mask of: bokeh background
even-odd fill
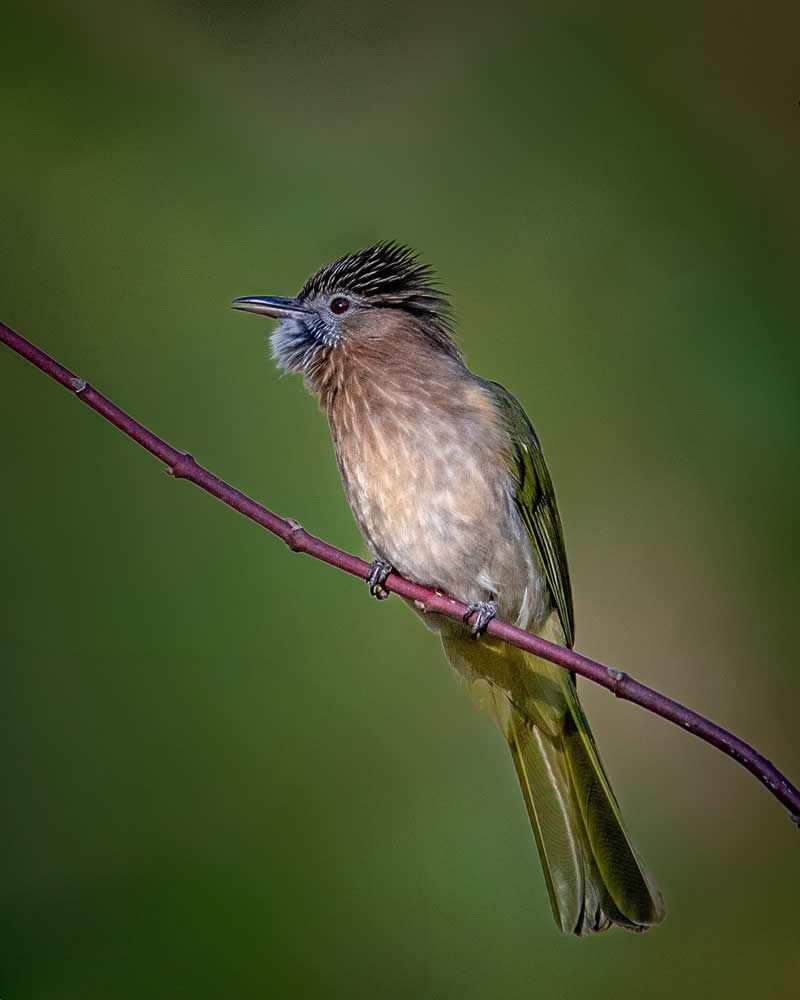
[[[308,274],[333,257],[386,237],[414,244],[437,268],[456,305],[461,343],[474,369],[506,384],[525,404],[544,440],[565,523],[576,599],[578,648],[678,698],[746,737],[799,780],[797,630],[800,585],[799,9],[795,3],[558,4],[469,8],[431,4],[225,3],[51,4],[33,0],[3,17],[0,316],[162,435],[256,498],[346,549],[364,552],[339,484],[325,421],[296,378],[279,378],[267,355],[268,322],[229,310],[234,295],[295,292]],[[396,599],[376,605],[358,582],[287,550],[272,537],[191,486],[169,480],[150,457],[16,356],[0,350],[2,549],[3,821],[0,827],[0,991],[5,999],[208,996],[553,997],[796,997],[799,972],[800,835],[777,803],[741,768],[683,732],[584,683],[582,693],[626,816],[668,900],[668,922],[643,937],[614,932],[581,942],[556,933],[527,819],[505,745],[447,668],[438,643]]]

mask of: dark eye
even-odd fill
[[[341,296],[337,296],[330,301],[330,308],[333,313],[338,315],[342,314],[348,310],[350,306],[350,300]]]

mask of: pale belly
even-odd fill
[[[481,465],[461,435],[439,429],[434,448],[428,433],[395,438],[392,449],[366,437],[357,452],[349,448],[338,456],[344,485],[352,509],[367,544],[375,556],[387,560],[398,572],[414,581],[439,589],[466,603],[495,599],[501,617],[523,627],[537,629],[551,611],[540,561],[515,510],[509,484],[495,463]]]

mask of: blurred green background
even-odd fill
[[[341,490],[324,419],[295,378],[279,378],[267,354],[268,323],[229,310],[234,295],[295,292],[309,273],[335,256],[387,237],[413,244],[437,268],[456,305],[461,343],[474,370],[504,382],[524,402],[542,437],[558,490],[572,568],[579,649],[629,672],[740,733],[799,780],[797,630],[800,581],[799,10],[796,3],[561,4],[470,9],[422,4],[228,3],[48,4],[35,1],[3,18],[0,316],[152,428],[255,498],[343,548],[364,552]],[[583,942],[561,937],[554,928],[531,833],[506,747],[448,669],[438,643],[397,600],[370,604],[363,585],[301,556],[191,486],[169,480],[152,459],[16,356],[0,350],[2,608],[4,817],[0,839],[0,992],[4,998],[91,998],[157,996],[608,997],[797,996],[800,835],[774,800],[736,764],[666,723],[583,683],[583,696],[629,823],[668,900],[668,922],[642,937],[616,931]]]

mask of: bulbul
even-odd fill
[[[478,686],[509,746],[539,851],[555,920],[562,931],[582,936],[615,925],[639,931],[660,922],[665,914],[662,898],[629,837],[578,697],[574,675],[483,632],[494,614],[563,646],[573,646],[573,606],[561,522],[540,442],[520,403],[501,385],[471,373],[453,336],[450,308],[431,271],[409,248],[387,241],[340,258],[314,273],[295,297],[258,296],[235,299],[233,307],[280,321],[271,343],[280,368],[301,374],[327,414],[340,473],[350,506],[374,559],[368,582],[374,596],[387,596],[382,586],[391,569],[418,583],[441,590],[470,606],[472,626],[440,615],[424,615],[425,623],[440,633],[448,660],[474,690]]]

